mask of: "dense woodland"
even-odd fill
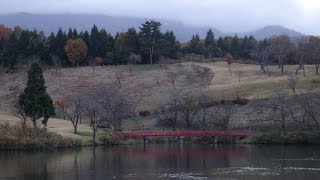
[[[200,39],[199,35],[193,35],[189,42],[181,43],[177,41],[173,31],[161,32],[161,23],[154,21],[147,21],[137,29],[131,28],[124,32],[120,32],[114,37],[104,29],[99,29],[95,24],[90,31],[79,32],[75,29],[70,28],[68,32],[64,32],[60,29],[57,33],[51,33],[47,38],[42,31],[21,29],[19,26],[12,29],[8,28],[4,25],[0,25],[0,63],[12,70],[18,69],[18,65],[27,64],[36,61],[43,65],[65,67],[77,65],[108,65],[131,64],[153,64],[168,60],[178,60],[189,54],[210,59],[218,57],[225,57],[226,54],[232,55],[233,59],[252,59],[261,65],[261,69],[268,73],[268,66],[274,64],[278,64],[282,72],[285,64],[300,64],[298,71],[304,69],[304,64],[316,64],[316,74],[318,74],[320,59],[318,55],[320,51],[320,38],[314,36],[304,37],[293,39],[287,36],[279,36],[261,41],[257,41],[253,36],[241,38],[236,35],[235,36],[215,37],[213,30],[208,30],[207,35],[205,39]]]

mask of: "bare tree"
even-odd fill
[[[197,77],[201,79],[201,85],[205,86],[206,85],[209,83],[210,83],[211,77],[211,70],[209,68],[197,66],[193,66],[193,70],[196,76]]]
[[[289,101],[287,96],[285,96],[283,92],[278,92],[276,97],[269,101],[265,103],[260,105],[263,109],[271,110],[273,113],[268,112],[268,116],[266,118],[262,119],[258,119],[258,122],[270,122],[279,123],[282,131],[285,132],[287,128],[287,126],[292,118],[292,107],[290,102]]]
[[[208,102],[212,102],[213,100],[212,98],[205,95],[203,95],[199,97],[199,110],[197,114],[197,118],[198,122],[199,123],[202,130],[208,130],[213,128],[214,126],[212,122],[213,119],[210,116],[212,112]]]
[[[316,75],[319,75],[320,61],[319,55],[320,53],[320,38],[315,36],[310,36],[309,38],[310,48],[313,50],[310,53],[311,58],[313,63],[315,64],[316,68]]]
[[[16,99],[13,105],[14,116],[18,117],[21,121],[22,128],[23,127],[27,126],[26,125],[27,120],[28,118],[21,104],[20,105],[18,99]]]
[[[167,74],[167,79],[169,83],[171,83],[174,89],[176,89],[176,85],[175,87],[176,80],[178,76],[177,73],[170,71],[171,72],[167,72],[166,76]]]
[[[168,66],[169,60],[166,58],[162,56],[159,58],[158,64],[159,62],[160,67],[161,67],[167,72],[169,67]]]
[[[298,81],[298,78],[294,75],[290,75],[287,80],[287,84],[290,89],[292,90],[294,95],[296,94],[296,89]]]
[[[297,75],[299,70],[303,70],[303,75],[305,78],[305,66],[304,68],[305,61],[310,55],[310,50],[309,38],[303,37],[301,37],[297,42],[295,45],[295,59],[299,65],[299,67],[297,69],[295,74]]]
[[[297,115],[297,114],[301,116],[294,118],[295,122],[304,126],[308,128],[309,130],[318,129],[320,128],[320,110],[319,112],[320,104],[320,96],[317,94],[315,94],[308,92],[303,94],[297,98],[296,99],[298,106],[295,111],[291,113],[295,113],[296,117]]]
[[[284,64],[288,54],[292,51],[293,47],[293,45],[289,37],[285,35],[280,35],[282,36],[277,36],[269,39],[270,46],[272,54],[276,57],[277,57],[278,61],[279,68],[281,68],[281,73],[285,72],[284,71]]]
[[[178,94],[179,93],[173,93],[170,98],[168,102],[163,104],[159,106],[155,109],[154,114],[157,119],[159,123],[164,124],[171,126],[173,130],[176,130],[178,118],[179,118],[179,113],[181,109],[181,100]]]
[[[214,106],[209,114],[209,116],[212,120],[212,125],[213,123],[214,127],[218,128],[222,130],[227,130],[232,119],[232,117],[235,111],[234,110],[234,104],[233,104],[230,102],[226,102],[222,104],[217,105],[219,106]]]
[[[99,98],[99,94],[91,94],[83,97],[84,102],[83,105],[83,110],[86,115],[90,118],[90,126],[92,127],[93,133],[92,137],[93,139],[93,143],[96,144],[96,132],[98,131],[98,127],[103,123],[105,122],[104,120],[106,119],[102,118],[102,111],[103,111],[99,103],[98,104]]]
[[[129,60],[129,64],[133,64],[133,65],[137,64],[141,62],[141,55],[133,54],[135,53],[130,53],[128,60]]]
[[[185,126],[188,130],[189,129],[192,127],[193,121],[195,119],[199,109],[198,102],[198,97],[194,96],[184,96],[181,101],[181,112],[185,121]]]
[[[57,75],[58,73],[59,68],[60,70],[61,65],[61,61],[60,57],[55,54],[50,54],[51,59],[55,69],[56,73]]]
[[[245,73],[243,71],[239,70],[234,73],[237,74],[238,78],[238,81],[240,84],[241,80],[241,76]]]
[[[65,108],[63,109],[64,113],[71,122],[74,128],[74,133],[77,134],[77,127],[81,120],[82,115],[83,111],[83,104],[82,100],[80,96],[76,96],[78,97],[75,97],[72,103],[72,106],[68,108]]]
[[[134,107],[132,103],[127,99],[118,91],[114,89],[115,90],[106,90],[101,92],[98,102],[101,106],[103,110],[103,117],[107,119],[105,120],[112,125],[115,131],[119,131],[121,129],[122,121],[130,117],[134,114]]]
[[[127,66],[128,66],[128,70],[130,74],[130,76],[133,76],[134,66],[134,65],[129,63]]]
[[[60,57],[54,54],[50,54],[52,62],[54,66],[56,73],[56,75],[59,79],[59,81],[60,87],[62,83],[61,72],[60,70],[62,62],[61,61]]]
[[[95,69],[97,64],[96,62],[96,59],[90,56],[87,58],[88,65],[92,67],[92,72],[94,76]]]
[[[264,41],[257,45],[252,54],[254,58],[256,58],[258,61],[260,65],[261,69],[264,73],[268,73],[269,78],[271,75],[271,73],[269,69],[270,59],[269,60],[270,54],[270,48],[267,42],[265,41]]]
[[[123,71],[120,69],[116,69],[115,73],[115,77],[117,81],[119,86],[121,87],[121,82],[124,77]]]

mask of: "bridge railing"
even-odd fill
[[[250,135],[250,132],[248,131],[207,131],[187,130],[182,130],[180,131],[127,131],[117,132],[113,132],[112,135],[123,137],[128,137],[137,138],[147,136],[210,136],[229,137],[246,137]]]

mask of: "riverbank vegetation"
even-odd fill
[[[10,125],[9,123],[1,124],[0,122],[0,150],[39,150],[48,149],[71,148],[82,147],[82,142],[80,140],[69,138],[64,137],[53,132],[46,131],[45,129],[38,129],[36,130],[32,128],[27,126],[23,127],[15,125]]]

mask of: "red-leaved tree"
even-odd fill
[[[232,55],[229,53],[228,52],[225,56],[225,59],[228,64],[229,67],[229,71],[232,76],[231,68],[231,64],[232,64],[234,60]]]
[[[12,30],[11,29],[6,27],[2,24],[0,24],[0,39],[2,39],[6,41],[8,40],[12,32]]]

